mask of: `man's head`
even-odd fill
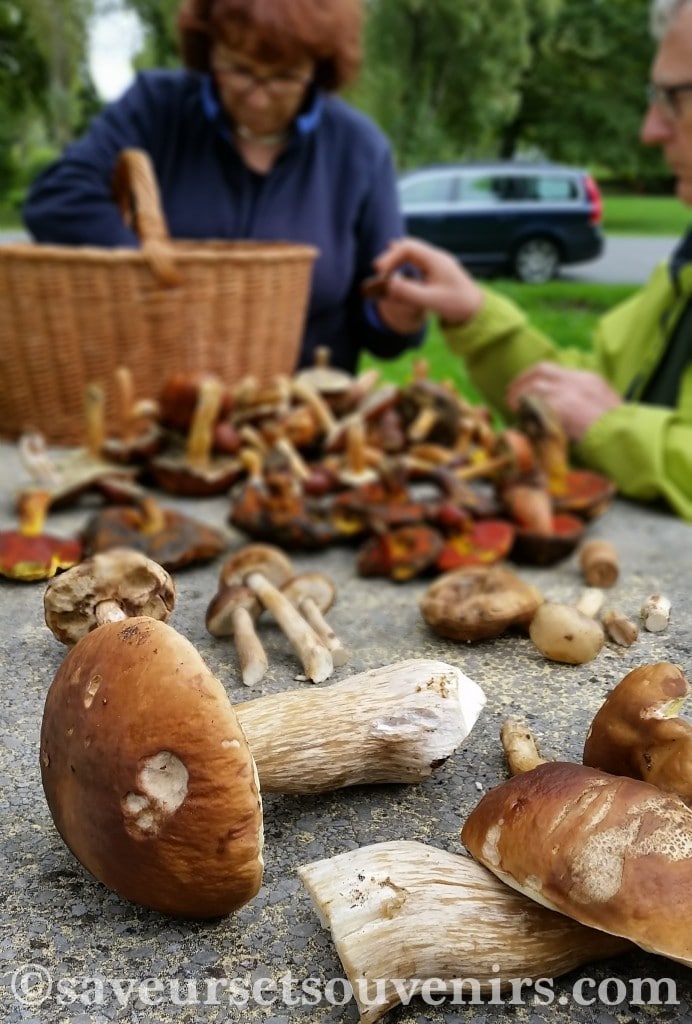
[[[678,197],[686,204],[692,206],[692,0],[654,0],[651,10],[651,28],[659,42],[651,70],[649,104],[641,129],[642,142],[651,145],[659,145],[677,181],[676,189]]]

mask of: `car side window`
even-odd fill
[[[479,176],[477,177],[466,177],[461,180],[461,198],[464,203],[480,203],[486,205],[500,202],[502,198],[501,191],[497,188],[503,180],[487,176]]]
[[[526,188],[526,199],[542,202],[565,202],[573,200],[579,197],[577,183],[573,178],[556,175],[543,175],[534,177],[527,177],[525,182]]]
[[[447,203],[456,199],[456,177],[449,175],[432,176],[431,175],[400,183],[400,196],[407,204],[422,203]]]

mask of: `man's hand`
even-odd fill
[[[537,395],[552,407],[569,439],[578,442],[593,422],[612,409],[622,404],[622,399],[598,373],[566,368],[551,362],[539,362],[517,376],[507,388],[506,396],[508,407],[515,412],[522,397],[531,394]]]

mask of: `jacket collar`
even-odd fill
[[[210,122],[218,124],[226,137],[231,137],[230,127],[223,107],[219,100],[211,74],[202,74],[201,79],[201,94],[204,113]],[[324,103],[324,95],[320,89],[313,89],[311,93],[306,107],[299,115],[294,122],[297,133],[302,136],[308,135],[316,130],[321,119]]]
[[[671,255],[670,260],[670,272],[673,280],[677,285],[683,267],[692,263],[692,227],[682,238]]]

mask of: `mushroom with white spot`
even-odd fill
[[[192,645],[169,625],[145,615],[109,622],[87,633],[71,648],[57,672],[46,697],[40,737],[41,779],[52,818],[65,843],[88,871],[122,898],[169,915],[194,918],[220,917],[235,910],[257,895],[262,881],[263,824],[259,784],[248,744],[224,689]]]

